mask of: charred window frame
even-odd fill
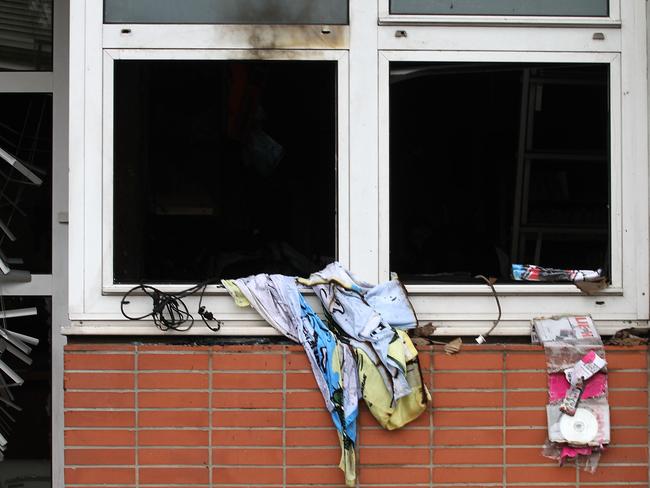
[[[335,152],[335,206],[331,210],[336,232],[334,246],[337,258],[343,262],[349,262],[349,202],[348,189],[349,181],[348,60],[347,51],[326,49],[292,50],[275,49],[262,52],[250,49],[222,49],[218,50],[196,49],[173,50],[165,49],[102,49],[100,106],[94,107],[99,111],[88,116],[100,123],[101,131],[96,134],[101,143],[91,151],[94,159],[100,157],[101,164],[86,165],[86,177],[93,173],[92,181],[101,184],[101,190],[95,194],[86,194],[86,201],[92,200],[83,210],[89,219],[85,221],[86,231],[95,238],[86,238],[86,247],[105,257],[97,261],[86,259],[85,271],[88,277],[92,272],[91,262],[101,262],[100,281],[86,279],[88,284],[83,291],[86,305],[81,310],[92,310],[91,315],[84,312],[78,313],[78,307],[71,306],[71,317],[103,317],[102,325],[95,328],[90,324],[83,325],[85,331],[96,330],[102,333],[112,330],[127,331],[119,327],[123,318],[119,312],[122,293],[133,287],[132,283],[116,283],[113,270],[114,240],[114,146],[114,87],[116,63],[132,61],[157,61],[201,63],[237,61],[255,63],[303,63],[315,66],[319,63],[328,64],[335,88],[333,113],[335,129],[335,140],[333,148]],[[226,321],[224,327],[228,334],[269,334],[269,329],[260,322],[254,311],[237,309],[223,289],[215,285],[207,287],[205,299],[217,319]],[[135,297],[130,306],[137,313],[150,307],[147,297]],[[144,322],[127,327],[131,333],[157,333]],[[185,288],[189,285],[170,282],[155,283],[162,290],[176,290]],[[308,207],[310,198],[319,196],[310,194],[308,186],[294,190],[304,196],[301,206]],[[187,302],[190,309],[196,308],[197,297],[191,297]],[[90,220],[90,215],[96,215],[99,208],[101,218]],[[193,333],[201,333],[201,326]],[[109,328],[112,322],[116,328]],[[201,238],[198,232],[194,237]],[[86,110],[90,109],[87,101]]]
[[[340,228],[347,225],[337,219],[337,174],[345,175],[345,155],[339,153],[342,122],[339,75],[341,57],[335,53],[302,54],[279,52],[261,59],[251,52],[201,53],[191,52],[171,58],[163,51],[148,51],[143,58],[124,51],[106,51],[104,105],[104,222],[105,230],[104,291],[112,291],[143,282],[159,285],[189,285],[209,279],[223,279],[260,272],[307,275],[336,259],[346,259]],[[192,84],[192,90],[183,89],[184,83]],[[314,91],[322,96],[312,102]]]
[[[111,24],[104,22],[103,1],[73,2],[71,9],[70,89],[71,97],[70,135],[71,139],[70,206],[70,253],[79,259],[70,260],[70,316],[73,322],[66,332],[134,334],[158,334],[147,322],[125,325],[120,309],[121,295],[134,285],[127,282],[115,283],[113,266],[113,216],[113,105],[115,63],[133,61],[207,62],[216,61],[319,63],[334,65],[335,103],[334,111],[335,135],[335,201],[331,210],[336,232],[334,246],[335,257],[348,265],[350,260],[349,165],[349,60],[348,51],[350,27],[344,23],[328,25],[316,24]],[[224,324],[222,329],[226,334],[265,335],[271,333],[254,311],[237,308],[222,288],[215,285],[205,289],[204,302]],[[135,296],[129,307],[136,313],[151,307],[147,297]],[[189,283],[154,282],[165,291],[187,288]],[[189,309],[196,308],[198,297],[187,300]],[[208,330],[197,325],[191,333],[202,334]],[[306,196],[301,205],[308,207],[310,198]],[[309,196],[309,188],[304,188],[297,191]]]

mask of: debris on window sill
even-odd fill
[[[602,277],[591,281],[578,281],[574,282],[575,285],[579,290],[587,295],[594,295],[608,287],[608,281],[606,277]]]
[[[607,341],[607,345],[622,346],[630,347],[632,346],[647,345],[649,340],[648,336],[650,332],[648,328],[627,328],[618,331]]]
[[[460,352],[463,343],[461,338],[460,337],[451,341],[445,345],[443,349],[447,355],[452,355],[457,353]]]
[[[421,325],[413,329],[412,334],[413,337],[429,338],[433,337],[434,334],[438,327],[431,322]]]
[[[457,338],[449,342],[446,342],[433,339],[434,334],[437,328],[434,324],[430,322],[422,326],[419,326],[412,330],[412,340],[415,345],[426,345],[431,344],[442,345],[444,346],[443,350],[448,356],[460,352],[462,345],[462,338]]]
[[[545,268],[535,265],[512,264],[512,276],[515,281],[553,282],[571,282],[575,283],[589,281],[599,281],[603,279],[602,269],[594,270],[580,270]]]

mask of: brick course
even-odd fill
[[[210,486],[219,487],[341,487],[343,476],[337,467],[339,456],[338,440],[300,346],[206,346],[71,344],[65,350],[65,478],[67,487],[131,487]],[[608,348],[612,442],[594,476],[570,467],[560,468],[539,453],[546,434],[546,387],[543,350],[539,347],[518,345],[466,346],[457,356],[446,356],[437,348],[421,348],[423,372],[434,398],[429,412],[402,430],[390,432],[381,429],[362,405],[359,423],[358,462],[359,488],[438,487],[534,487],[577,488],[648,486],[648,360],[646,347]]]

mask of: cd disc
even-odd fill
[[[582,445],[594,441],[598,431],[598,423],[596,418],[592,412],[584,408],[578,408],[574,416],[563,415],[560,420],[560,430],[562,435],[568,443]]]

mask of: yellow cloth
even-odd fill
[[[250,302],[244,295],[236,284],[234,280],[228,280],[224,279],[221,282],[229,293],[234,299],[236,306],[244,308],[250,306]]]
[[[399,399],[393,405],[393,395],[386,387],[380,369],[384,367],[379,362],[375,363],[361,348],[356,348],[358,373],[362,391],[362,395],[371,413],[382,427],[388,430],[394,430],[402,427],[415,419],[426,410],[428,404],[431,400],[431,396],[423,382],[417,352],[411,340],[405,332],[397,330],[403,343],[406,373],[406,378],[412,390],[410,394]]]

